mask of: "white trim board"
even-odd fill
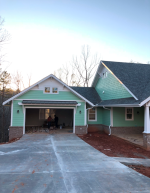
[[[71,88],[66,84],[64,83],[56,77],[54,75],[50,74],[50,75],[44,78],[31,86],[21,92],[14,96],[4,102],[3,101],[3,105],[7,104],[9,101],[13,100],[18,97],[25,93],[37,85],[46,80],[49,78],[53,78],[67,88],[73,93],[85,101],[92,106],[93,106],[95,105],[81,95]]]
[[[75,107],[65,107],[59,108],[61,107],[55,107],[57,110],[57,108],[62,109],[73,109],[73,120],[74,118],[73,123],[73,133],[75,133],[75,115],[76,111],[75,113]],[[31,108],[31,107],[25,107],[24,108],[24,117],[23,130],[23,134],[25,134],[25,127],[26,113],[26,109]],[[32,109],[39,108],[39,107],[32,107],[32,108]],[[40,107],[41,108],[47,108],[45,107]],[[49,108],[50,108],[52,107],[47,107]],[[52,108],[54,108],[53,106]]]
[[[13,120],[13,101],[12,99],[11,106],[11,121],[10,125],[12,126]]]
[[[123,82],[118,79],[120,78],[117,78],[117,76],[103,63],[105,62],[100,62],[104,65],[102,66],[106,66],[104,67],[107,68],[112,75],[116,78],[121,85],[123,85],[123,87],[136,99],[134,100],[138,100],[138,99],[126,86],[122,83]]]
[[[20,101],[24,100],[28,101],[26,100],[31,100],[40,101],[38,100],[43,101],[73,101],[82,102],[86,102],[83,100],[61,100],[47,99],[13,99],[16,100],[22,100]]]

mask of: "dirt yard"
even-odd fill
[[[136,145],[130,143],[124,140],[114,136],[110,136],[102,132],[98,132],[96,133],[89,133],[85,135],[78,135],[78,137],[79,137],[87,143],[94,147],[96,149],[100,151],[108,156],[113,157],[122,157],[133,158],[137,158],[150,159],[150,151],[146,151],[146,150]],[[147,176],[148,177],[150,177],[150,168],[148,167],[140,166],[136,166],[130,165],[132,166],[128,166],[140,173]]]

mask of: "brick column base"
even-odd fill
[[[148,133],[143,133],[143,146],[146,150],[150,151],[150,133],[146,134]]]
[[[75,126],[75,134],[87,134],[88,133],[87,128],[87,126]]]
[[[9,141],[13,140],[17,138],[19,138],[23,136],[23,127],[19,126],[10,126],[9,129]]]

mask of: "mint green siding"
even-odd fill
[[[109,75],[105,78],[99,78],[98,82],[97,83],[95,88],[100,96],[102,100],[116,99],[123,98],[128,98],[133,96],[124,88],[124,86],[110,73],[107,74]],[[104,90],[104,95],[103,93]]]
[[[60,91],[59,94],[44,94],[43,91],[39,90],[31,90],[17,98],[22,100],[13,100],[13,117],[12,126],[23,126],[24,118],[23,109],[22,105],[18,105],[18,102],[23,102],[21,101],[27,99],[34,99],[41,100],[39,99],[46,100],[74,100],[76,101],[81,100],[80,98],[75,95],[71,92],[67,91]],[[78,102],[81,103],[81,106],[78,106],[76,110],[75,117],[75,125],[85,125],[85,102]],[[38,105],[32,105],[27,107],[34,108],[36,107],[40,109],[42,107]],[[62,108],[68,108],[68,106],[66,107],[62,106]],[[73,106],[69,106],[73,108],[75,107]],[[17,113],[17,110],[19,110],[19,113]],[[81,109],[81,114],[79,113],[80,111]],[[46,105],[45,108],[47,108]],[[24,106],[26,107],[28,106]],[[61,108],[61,105],[60,106]]]
[[[108,126],[110,125],[110,110],[103,109],[103,110],[102,114],[103,112],[102,120],[102,124]]]
[[[76,111],[75,118],[75,124],[76,126],[80,126],[81,125],[82,126],[86,124],[84,124],[85,122],[85,102],[80,102],[81,104],[81,106],[78,106]],[[80,113],[81,110],[81,115]]]
[[[59,94],[45,94],[44,95],[43,90],[31,90],[29,91],[17,98],[18,99],[40,99],[38,100],[42,99],[49,100],[49,99],[54,100],[81,100],[81,99],[71,92],[67,91],[59,91]]]
[[[136,126],[134,127],[139,126],[144,126],[144,107],[134,107],[134,120],[132,121],[125,120],[125,108],[123,107],[119,107],[115,108],[114,106],[113,111],[113,126],[116,127],[123,127]],[[137,113],[138,111],[139,113],[139,114]]]
[[[21,101],[17,100],[19,101],[15,100],[13,102],[13,113],[12,126],[23,126],[23,122],[24,118],[23,109],[21,105],[17,105],[19,104],[17,103]],[[19,110],[19,113],[17,113],[17,110]]]
[[[102,113],[103,109],[98,107],[97,110],[97,121],[88,121],[88,111],[87,114],[87,124],[102,124]],[[89,108],[89,107],[88,106],[88,108]]]

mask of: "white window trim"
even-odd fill
[[[59,94],[59,90],[58,87],[52,87],[48,85],[45,85],[43,90],[43,94]],[[48,93],[45,92],[45,87],[49,87],[50,88],[50,92]],[[58,90],[58,92],[57,93],[53,93],[52,89],[54,88],[57,88]]]
[[[44,94],[51,94],[51,87],[49,85],[45,85],[43,91]],[[50,92],[48,93],[45,92],[45,87],[49,87],[50,88]]]
[[[97,108],[95,108],[95,120],[89,120],[89,113],[90,111],[88,109],[88,121],[92,122],[97,121]]]
[[[133,121],[134,119],[134,108],[132,107],[126,107],[125,110],[125,120],[128,121]],[[127,110],[128,108],[132,109],[132,119],[127,119]]]
[[[52,87],[52,91],[51,94],[59,94],[59,90],[58,87]],[[53,88],[57,88],[57,93],[53,93]]]

